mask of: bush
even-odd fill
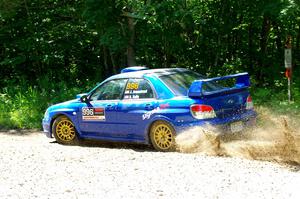
[[[280,89],[276,88],[252,88],[252,92],[251,90],[253,100],[256,105],[260,105],[268,108],[273,112],[277,114],[281,114],[290,115],[298,117],[300,116],[300,93],[299,88],[295,87],[292,90],[292,99],[291,103],[288,102],[287,89],[281,88]]]
[[[44,112],[50,105],[54,104],[75,98],[75,95],[79,93],[88,91],[89,89],[85,87],[83,89],[76,87],[69,88],[65,83],[61,83],[55,84],[54,83],[47,86],[33,87],[19,86],[15,87],[13,86],[9,86],[2,90],[2,93],[0,93],[0,128],[41,128],[41,124]]]

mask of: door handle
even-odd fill
[[[155,107],[151,104],[146,104],[145,109],[148,110],[153,110],[154,108]]]
[[[107,104],[109,105],[106,105],[106,109],[109,110],[115,109],[114,108],[115,106],[111,104]]]

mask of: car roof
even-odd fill
[[[126,78],[142,78],[146,75],[157,76],[167,75],[180,72],[188,71],[188,69],[182,68],[162,68],[160,69],[150,69],[137,71],[131,72],[119,73],[121,74],[114,75],[108,78],[107,80],[117,79]]]

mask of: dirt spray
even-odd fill
[[[209,126],[192,128],[181,134],[176,137],[177,150],[186,153],[202,153],[207,155],[222,156],[247,158],[248,159],[263,160],[281,162],[292,164],[300,164],[300,124],[297,124],[297,119],[286,116],[280,116],[272,114],[268,109],[260,107],[256,110],[259,112],[258,123],[256,126],[250,129],[246,129],[245,132],[234,134],[229,133],[227,134],[222,134],[213,127]]]

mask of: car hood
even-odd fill
[[[74,99],[72,100],[67,101],[60,103],[56,104],[49,107],[48,110],[49,111],[62,108],[74,108],[76,105],[77,104],[80,102],[80,99]]]

